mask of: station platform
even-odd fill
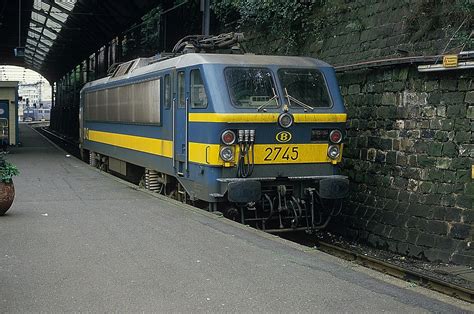
[[[133,186],[94,169],[55,147],[28,126],[21,124],[20,135],[23,146],[12,150],[7,159],[18,166],[22,174],[14,179],[17,198],[6,216],[0,217],[0,312],[68,312],[72,311],[163,312],[415,312],[421,311],[458,313],[472,310],[468,304],[334,257],[224,219],[210,213],[138,190]]]

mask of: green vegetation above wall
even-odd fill
[[[274,52],[279,53],[289,54],[297,52],[300,45],[305,42],[307,33],[306,30],[310,28],[313,9],[319,6],[313,1],[305,5],[305,1],[294,1],[278,0],[270,1],[248,0],[218,0],[213,2],[213,10],[219,20],[222,24],[224,28],[239,28],[245,31],[250,31],[259,33],[265,36],[269,35],[271,37],[281,39],[280,45],[276,47]]]
[[[310,55],[324,59],[334,64],[343,64],[387,57],[418,55],[429,55],[470,50],[474,49],[473,29],[474,25],[474,2],[469,0],[427,0],[405,1],[355,0],[312,1],[256,0],[214,0],[213,9],[221,31],[243,31],[249,39],[246,47],[251,52],[266,54],[287,54]]]
[[[407,29],[412,35],[410,39],[413,42],[424,39],[439,31],[443,32],[448,35],[451,34],[452,38],[450,44],[450,48],[468,47],[473,48],[474,39],[472,35],[474,23],[474,2],[469,0],[448,0],[428,1],[415,1],[411,8],[410,13],[406,16]]]

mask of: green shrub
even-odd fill
[[[311,18],[312,10],[315,5],[316,1],[312,0],[295,0],[291,1],[285,0],[218,0],[212,2],[212,8],[217,18],[223,25],[227,25],[229,29],[234,30],[236,26],[246,33],[249,29],[265,36],[284,41],[278,48],[276,53],[291,54],[295,54],[304,42],[309,29],[308,24],[312,23]]]
[[[19,171],[16,166],[5,160],[3,155],[0,155],[0,181],[8,183],[12,182],[12,177],[18,175],[19,175]]]

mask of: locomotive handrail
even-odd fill
[[[209,164],[208,157],[210,146],[206,146],[206,150],[205,148],[206,155],[205,158],[206,164]]]
[[[176,160],[175,153],[176,155],[175,144],[175,115],[176,99],[177,98],[173,97],[172,104],[172,134],[173,150],[172,156],[173,164],[173,168],[176,168]]]
[[[185,104],[185,170],[187,174],[189,170],[188,168],[189,164],[189,142],[188,125],[189,117],[188,119],[189,109],[189,97],[186,97]]]

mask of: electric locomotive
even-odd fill
[[[303,229],[310,231],[324,227],[341,208],[343,198],[348,194],[348,179],[339,173],[345,130],[346,114],[333,67],[314,58],[241,54],[195,53],[189,52],[160,58],[138,59],[120,64],[108,77],[87,83],[81,91],[80,124],[81,151],[93,166],[142,182],[145,188],[188,202],[206,206],[210,211],[219,211],[234,219],[268,231],[281,231]]]

